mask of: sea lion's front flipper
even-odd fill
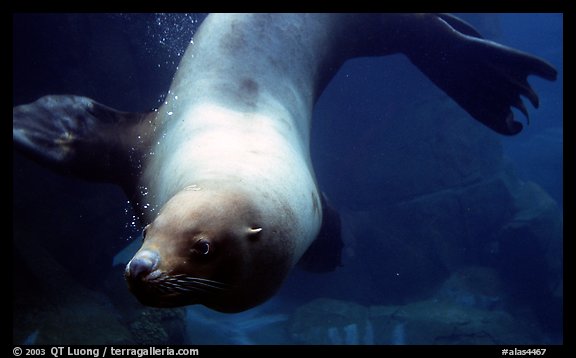
[[[120,112],[85,97],[66,95],[44,96],[33,103],[13,107],[13,138],[15,147],[34,160],[61,173],[91,180],[117,183],[126,188],[135,175],[141,151],[148,143],[150,130],[143,130],[146,125],[146,114]]]
[[[323,211],[322,220],[322,225],[320,231],[315,239],[300,259],[298,263],[298,267],[310,272],[331,272],[341,265],[341,253],[344,246],[341,235],[341,221],[339,213],[330,205],[324,194],[321,197]]]
[[[427,14],[425,15],[413,15],[408,22],[416,20],[412,26],[408,26],[410,35],[401,44],[401,52],[405,53],[415,65],[471,115],[476,119],[497,132],[506,135],[514,135],[521,131],[523,125],[515,120],[510,107],[515,107],[528,117],[528,113],[520,97],[527,97],[534,107],[538,107],[538,97],[527,81],[528,75],[536,75],[549,80],[555,80],[557,72],[551,65],[536,57],[482,38],[471,26],[453,16],[441,14],[437,15]]]

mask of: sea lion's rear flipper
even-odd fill
[[[331,272],[341,265],[341,253],[344,245],[341,236],[341,221],[339,213],[333,208],[329,204],[324,194],[321,195],[323,212],[322,223],[320,231],[315,240],[310,246],[298,262],[298,266],[303,269],[310,272]]]
[[[44,96],[33,103],[13,107],[13,139],[16,148],[32,159],[63,174],[71,175],[91,180],[117,183],[126,188],[134,177],[141,150],[147,143],[147,131],[137,130],[147,115],[142,113],[132,113],[120,112],[84,97],[67,95]]]
[[[433,15],[429,14],[411,18],[420,22],[408,28],[417,29],[409,35],[407,41],[402,41],[400,51],[406,54],[414,64],[473,117],[495,131],[505,135],[514,135],[521,131],[523,125],[515,120],[510,107],[515,107],[528,118],[528,113],[520,97],[525,96],[537,109],[539,102],[538,97],[527,81],[528,75],[536,75],[549,80],[555,80],[557,72],[551,65],[536,57],[482,38],[470,25],[452,16],[444,14]]]

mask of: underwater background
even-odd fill
[[[274,298],[259,307],[237,314],[221,314],[199,306],[171,309],[143,307],[129,292],[123,278],[124,266],[140,244],[140,228],[120,187],[61,176],[13,153],[13,344],[557,344],[563,344],[563,14],[545,14],[457,14],[490,39],[543,58],[558,69],[558,81],[550,82],[533,77],[528,79],[540,97],[540,109],[530,109],[530,122],[518,136],[503,137],[480,125],[437,88],[402,55],[350,60],[342,67],[320,99],[314,111],[311,150],[320,187],[341,214],[344,244],[343,266],[328,274],[314,274],[295,269]],[[123,111],[148,112],[161,104],[180,58],[205,14],[13,14],[13,105],[29,103],[46,94],[80,94]]]

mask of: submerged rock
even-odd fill
[[[533,344],[541,334],[504,311],[467,307],[434,299],[398,306],[363,306],[350,302],[327,299],[317,299],[297,309],[290,322],[289,331],[294,342],[306,344],[370,344],[393,345],[416,344]]]
[[[423,300],[433,295],[446,279],[463,268],[472,265],[489,266],[503,281],[499,295],[460,297],[460,300],[470,300],[469,305],[499,306],[503,304],[502,297],[507,297],[515,302],[510,305],[526,306],[555,330],[561,329],[562,307],[562,212],[548,194],[536,184],[519,180],[510,168],[506,168],[480,181],[442,190],[366,211],[347,211],[345,217],[353,239],[346,243],[348,249],[352,248],[355,254],[340,271],[351,271],[340,284],[345,287],[356,284],[354,277],[362,276],[362,284],[369,286],[369,290],[353,286],[364,294],[360,297],[342,297],[370,305],[397,305]]]
[[[15,258],[19,264],[15,279],[15,296],[19,299],[14,302],[13,317],[13,342],[48,345],[99,344],[131,344],[135,342],[129,330],[124,326],[109,299],[102,293],[86,287],[79,283],[35,241],[15,235]]]
[[[472,266],[468,266],[457,270],[442,284],[440,288],[434,296],[439,301],[464,307],[468,307],[489,310],[504,309],[507,298],[507,292],[496,270],[488,267]]]
[[[363,306],[349,302],[330,299],[318,299],[297,309],[291,321],[289,330],[291,338],[297,343],[310,344],[374,344],[373,335],[373,329],[369,319],[369,311]]]
[[[18,268],[15,272],[14,296],[19,298],[13,302],[13,343],[18,344],[66,345],[154,344],[178,344],[182,342],[184,331],[184,309],[159,309],[145,308],[137,302],[128,291],[120,270],[113,275],[107,293],[87,287],[76,279],[67,269],[54,259],[42,245],[24,232],[17,232],[15,236],[13,257],[18,263]]]
[[[137,319],[129,324],[129,328],[136,342],[136,343],[145,345],[164,344],[179,344],[183,341],[184,335],[184,324],[185,308],[170,309],[144,308]]]

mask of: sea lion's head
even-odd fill
[[[144,244],[126,266],[125,275],[129,288],[142,304],[158,307],[171,307],[200,304],[221,312],[239,312],[260,304],[275,293],[293,264],[293,244],[290,238],[290,215],[274,215],[264,214],[245,192],[237,190],[226,190],[222,187],[210,189],[198,186],[190,186],[173,196],[164,206],[158,215],[143,231]]]

